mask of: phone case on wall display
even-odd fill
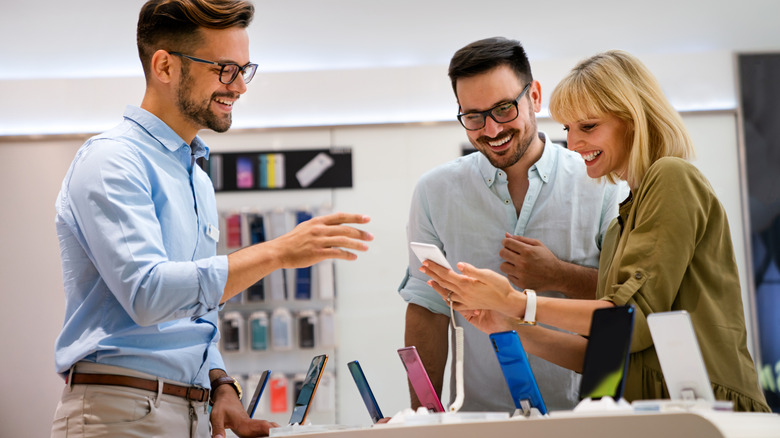
[[[288,411],[289,404],[288,401],[288,381],[287,377],[280,373],[272,373],[269,383],[270,397],[270,409],[271,413],[284,413]]]

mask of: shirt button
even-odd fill
[[[642,278],[642,274],[638,272],[637,271],[634,275],[635,279],[640,280]]]
[[[504,204],[508,204],[511,202],[508,200],[503,201],[506,203]]]

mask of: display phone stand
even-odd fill
[[[531,406],[530,400],[521,400],[520,403],[521,407],[516,409],[512,415],[512,418],[519,417],[529,417],[527,418],[536,417],[543,417],[544,415],[536,408]]]

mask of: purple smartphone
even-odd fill
[[[444,412],[444,409],[431,383],[427,373],[417,352],[414,346],[402,348],[397,350],[400,358],[406,370],[408,378],[417,397],[421,404],[433,412]]]

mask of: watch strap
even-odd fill
[[[239,384],[235,378],[228,376],[224,376],[218,378],[211,381],[211,390],[212,398],[209,403],[213,404],[213,396],[215,392],[216,388],[224,384],[229,384],[235,391],[240,401],[242,397],[242,390]]]
[[[524,315],[522,323],[529,325],[536,325],[536,316],[537,300],[536,291],[529,289],[523,291],[526,296],[526,306]]]

